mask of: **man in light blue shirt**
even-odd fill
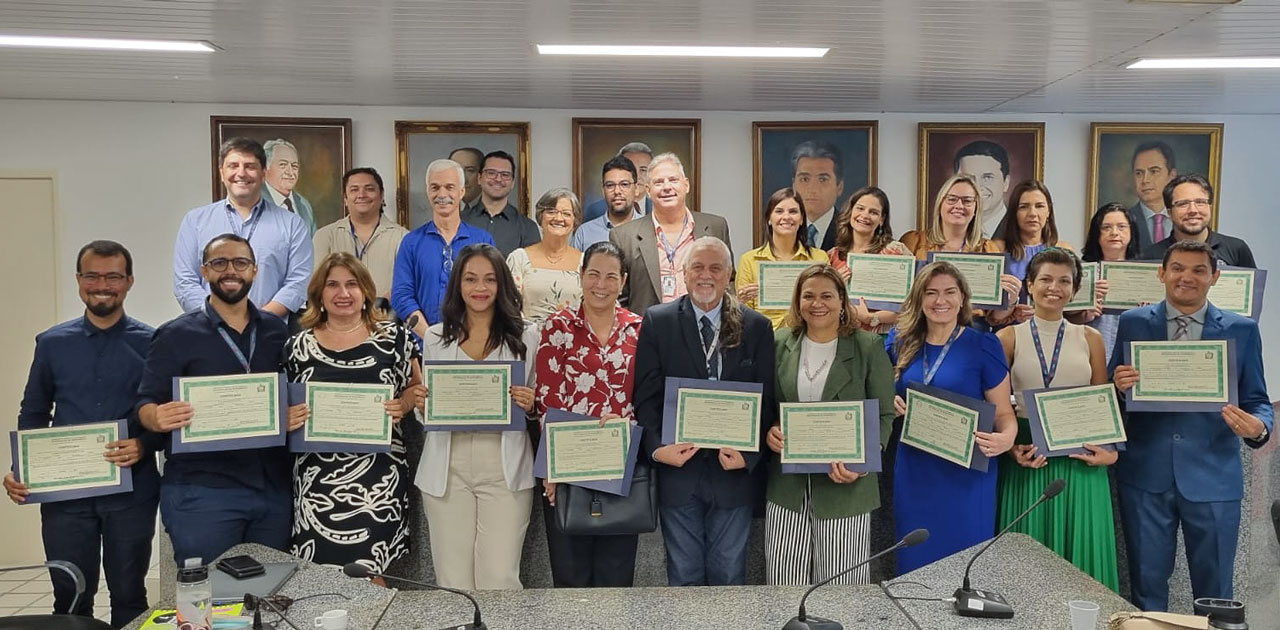
[[[604,164],[602,177],[604,200],[607,204],[607,212],[594,219],[585,222],[576,230],[571,240],[571,246],[584,252],[588,247],[597,242],[609,240],[609,233],[612,228],[626,223],[643,215],[637,202],[634,201],[635,189],[639,184],[637,170],[633,162],[625,156],[617,155]]]
[[[250,300],[264,310],[285,319],[303,305],[313,265],[313,245],[308,226],[299,216],[275,205],[261,194],[266,157],[264,149],[258,142],[245,138],[232,138],[223,143],[219,151],[220,173],[228,198],[192,210],[185,216],[179,229],[174,252],[174,293],[183,311],[202,309],[210,288],[201,273],[203,248],[213,237],[226,233],[233,233],[249,241],[256,255],[258,271],[249,295]]]

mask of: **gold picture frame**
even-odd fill
[[[984,208],[995,203],[997,193],[1001,203],[1007,203],[1007,192],[1020,181],[1027,179],[1044,180],[1044,122],[977,123],[922,122],[918,124],[919,145],[917,190],[916,229],[926,230],[927,217],[938,189],[944,181],[955,173],[962,152],[974,155],[975,145],[985,142],[994,144],[999,149],[988,151],[979,146],[976,150],[986,153],[1005,153],[1005,161],[999,164],[1004,179],[1002,191],[996,191],[999,181],[985,187],[982,177],[978,177],[980,197],[984,200]]]

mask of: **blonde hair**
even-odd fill
[[[790,328],[793,336],[799,336],[807,331],[807,324],[799,310],[799,305],[804,283],[811,279],[820,277],[830,280],[835,286],[842,306],[837,333],[840,336],[849,336],[859,329],[856,317],[843,279],[835,268],[828,264],[815,264],[804,269],[797,278],[790,307],[784,319],[784,325]]]
[[[332,270],[339,267],[347,269],[354,276],[362,294],[363,302],[361,316],[366,328],[372,331],[377,322],[388,319],[387,313],[375,307],[376,287],[367,269],[354,255],[346,252],[334,252],[320,262],[312,275],[307,288],[307,305],[299,320],[299,325],[304,329],[312,329],[327,322],[328,315],[323,306],[323,290]]]
[[[895,379],[899,379],[923,348],[927,334],[928,322],[923,312],[923,298],[929,284],[934,278],[944,275],[954,278],[961,292],[963,299],[956,323],[961,326],[967,326],[972,322],[973,314],[970,289],[964,277],[954,265],[943,260],[926,265],[917,275],[907,298],[902,305],[896,325],[897,333],[895,344],[897,352],[897,360],[894,367]]]
[[[942,207],[944,200],[954,186],[961,183],[969,184],[973,189],[975,194],[975,202],[974,215],[966,230],[962,251],[978,251],[986,240],[983,236],[982,229],[982,201],[978,194],[979,189],[975,179],[968,175],[958,173],[945,180],[937,193],[932,211],[926,218],[926,226],[925,235],[932,246],[944,246],[946,241],[941,222]]]

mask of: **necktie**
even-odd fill
[[[819,245],[817,241],[818,230],[815,225],[810,224],[808,227],[808,246],[815,247]]]
[[[1154,224],[1153,235],[1153,243],[1163,241],[1167,236],[1164,224],[1166,218],[1164,214],[1155,214],[1153,217]]]
[[[1179,316],[1175,318],[1176,328],[1172,340],[1175,341],[1184,340],[1188,338],[1188,329],[1190,318],[1187,316]]]
[[[705,315],[700,318],[700,331],[703,344],[704,353],[713,352],[706,359],[706,365],[709,377],[714,378],[718,377],[719,369],[719,360],[718,351],[712,352],[712,349],[715,345],[716,332],[709,318]]]

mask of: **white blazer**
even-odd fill
[[[445,494],[449,475],[451,431],[427,431],[423,454],[414,483],[420,490],[431,496],[440,497]],[[534,458],[528,433],[522,429],[501,432],[502,466],[507,487],[513,491],[534,488],[533,465]],[[441,341],[442,323],[429,327],[424,343],[424,360],[472,361],[456,343],[446,345]],[[534,362],[541,335],[540,328],[527,321],[522,337],[526,347],[526,386],[534,388]],[[507,346],[503,345],[483,360],[488,361],[515,361],[523,359],[514,355]]]

